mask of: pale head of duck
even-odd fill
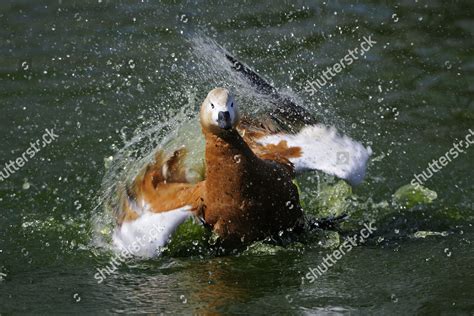
[[[240,118],[238,107],[233,95],[226,89],[222,88],[216,88],[211,90],[201,105],[200,116],[201,125],[203,129],[217,135],[225,134],[227,131],[232,130],[238,125]]]

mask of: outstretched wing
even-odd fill
[[[121,201],[117,219],[119,225],[116,229],[113,236],[114,244],[121,250],[127,249],[136,256],[149,257],[156,255],[160,248],[165,246],[177,227],[188,218],[200,211],[204,181],[196,184],[187,183],[183,160],[186,154],[185,149],[180,149],[167,158],[161,150],[156,154],[155,161],[144,168],[131,184],[124,187],[121,193]],[[133,248],[133,243],[144,245]]]
[[[268,113],[256,118],[243,117],[239,129],[244,138],[256,154],[263,159],[274,160],[292,167],[298,172],[309,170],[319,170],[346,180],[354,185],[360,183],[365,176],[368,160],[372,152],[370,147],[365,147],[360,143],[346,136],[337,134],[334,128],[328,128],[317,123],[313,115],[287,97],[282,95],[264,79],[248,67],[226,52],[226,57],[231,63],[233,69],[243,75],[257,91],[270,97],[275,107]]]
[[[125,221],[134,220],[144,213],[148,212],[155,213],[160,213],[188,206],[193,211],[197,210],[200,205],[200,199],[202,194],[203,182],[195,184],[189,183],[186,179],[186,172],[183,165],[183,161],[186,155],[186,150],[183,148],[176,151],[169,157],[165,157],[164,151],[157,151],[154,162],[146,166],[130,185],[127,185],[122,194],[122,209],[118,219],[119,224]]]
[[[267,148],[276,144],[283,144],[287,147],[294,150],[298,149],[300,155],[296,157],[289,157],[290,162],[294,165],[296,172],[302,172],[310,170],[319,170],[338,177],[347,181],[353,185],[359,184],[364,178],[366,173],[367,163],[372,151],[370,147],[365,147],[360,143],[344,135],[339,135],[334,128],[329,128],[322,125],[312,125],[304,128],[296,134],[290,134],[280,133],[261,137],[256,140],[258,144]]]
[[[318,122],[313,115],[303,107],[295,103],[290,97],[283,95],[266,80],[254,71],[248,66],[238,60],[223,48],[221,48],[230,64],[231,69],[242,75],[256,91],[269,97],[270,101],[274,107],[267,113],[260,114],[259,118],[255,118],[251,121],[260,125],[265,125],[265,128],[269,128],[273,131],[297,132],[301,128],[306,125],[313,125]]]
[[[372,152],[370,147],[365,147],[360,143],[346,136],[338,135],[334,128],[328,128],[322,125],[312,125],[305,127],[295,134],[283,132],[275,132],[270,129],[260,126],[242,124],[239,128],[241,134],[257,156],[261,158],[276,161],[292,168],[298,173],[311,170],[319,170],[346,180],[353,185],[359,184],[363,179],[365,175],[368,160]]]

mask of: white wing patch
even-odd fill
[[[302,157],[289,159],[295,166],[297,172],[301,172],[307,170],[319,170],[346,180],[353,185],[359,184],[365,176],[368,159],[372,153],[371,147],[365,147],[360,143],[346,136],[339,136],[334,128],[330,128],[317,124],[319,125],[308,126],[304,128],[297,134],[277,134],[264,137],[257,141],[263,145],[272,144],[276,144],[285,139],[290,147],[296,146],[302,148]]]
[[[191,206],[185,206],[177,209],[159,213],[154,213],[146,210],[140,217],[133,221],[124,222],[121,226],[116,228],[113,237],[113,242],[116,248],[121,252],[125,252],[131,255],[144,258],[149,258],[160,255],[162,249],[168,242],[171,236],[179,225],[192,215],[191,211]]]

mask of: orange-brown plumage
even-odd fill
[[[295,227],[302,214],[297,190],[292,181],[293,173],[287,166],[276,161],[262,159],[253,152],[237,131],[232,130],[227,133],[218,136],[205,132],[206,144],[206,178],[205,183],[203,217],[206,222],[213,227],[214,231],[225,240],[232,242],[245,241],[253,241],[286,229]]]

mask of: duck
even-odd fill
[[[287,231],[302,231],[305,226],[305,215],[300,201],[299,190],[295,183],[296,176],[304,172],[318,170],[345,180],[353,185],[359,184],[364,178],[372,149],[344,135],[339,135],[335,129],[315,122],[303,108],[279,96],[271,86],[248,67],[230,55],[226,55],[232,66],[259,89],[279,100],[277,110],[264,117],[254,117],[242,114],[235,94],[228,89],[220,87],[212,89],[201,104],[198,117],[205,142],[203,178],[197,181],[191,177],[185,163],[189,150],[184,146],[168,154],[162,148],[156,151],[153,161],[144,167],[134,179],[119,191],[119,202],[115,213],[117,225],[113,233],[113,242],[116,249],[133,256],[149,258],[160,255],[179,226],[189,218],[194,218],[218,236],[220,243],[226,247],[239,247]],[[283,128],[282,119],[286,120],[288,128]]]
[[[205,180],[190,184],[184,162],[187,153],[186,148],[180,148],[168,156],[161,150],[156,153],[154,161],[145,167],[124,192],[120,210],[117,218],[118,226],[114,234],[114,243],[121,249],[129,249],[135,242],[137,250],[129,252],[150,258],[166,245],[176,228],[190,217],[196,217],[220,238],[225,245],[232,246],[254,242],[281,232],[301,229],[304,225],[304,215],[299,198],[299,192],[294,180],[298,173],[310,170],[322,170],[356,184],[362,180],[369,151],[362,145],[346,137],[340,137],[332,130],[319,125],[309,126],[294,134],[273,132],[271,128],[248,119],[242,119],[235,96],[227,89],[218,87],[210,91],[201,106],[199,116],[200,124],[205,140]],[[347,153],[350,148],[352,159],[341,165],[335,163],[334,154]]]

